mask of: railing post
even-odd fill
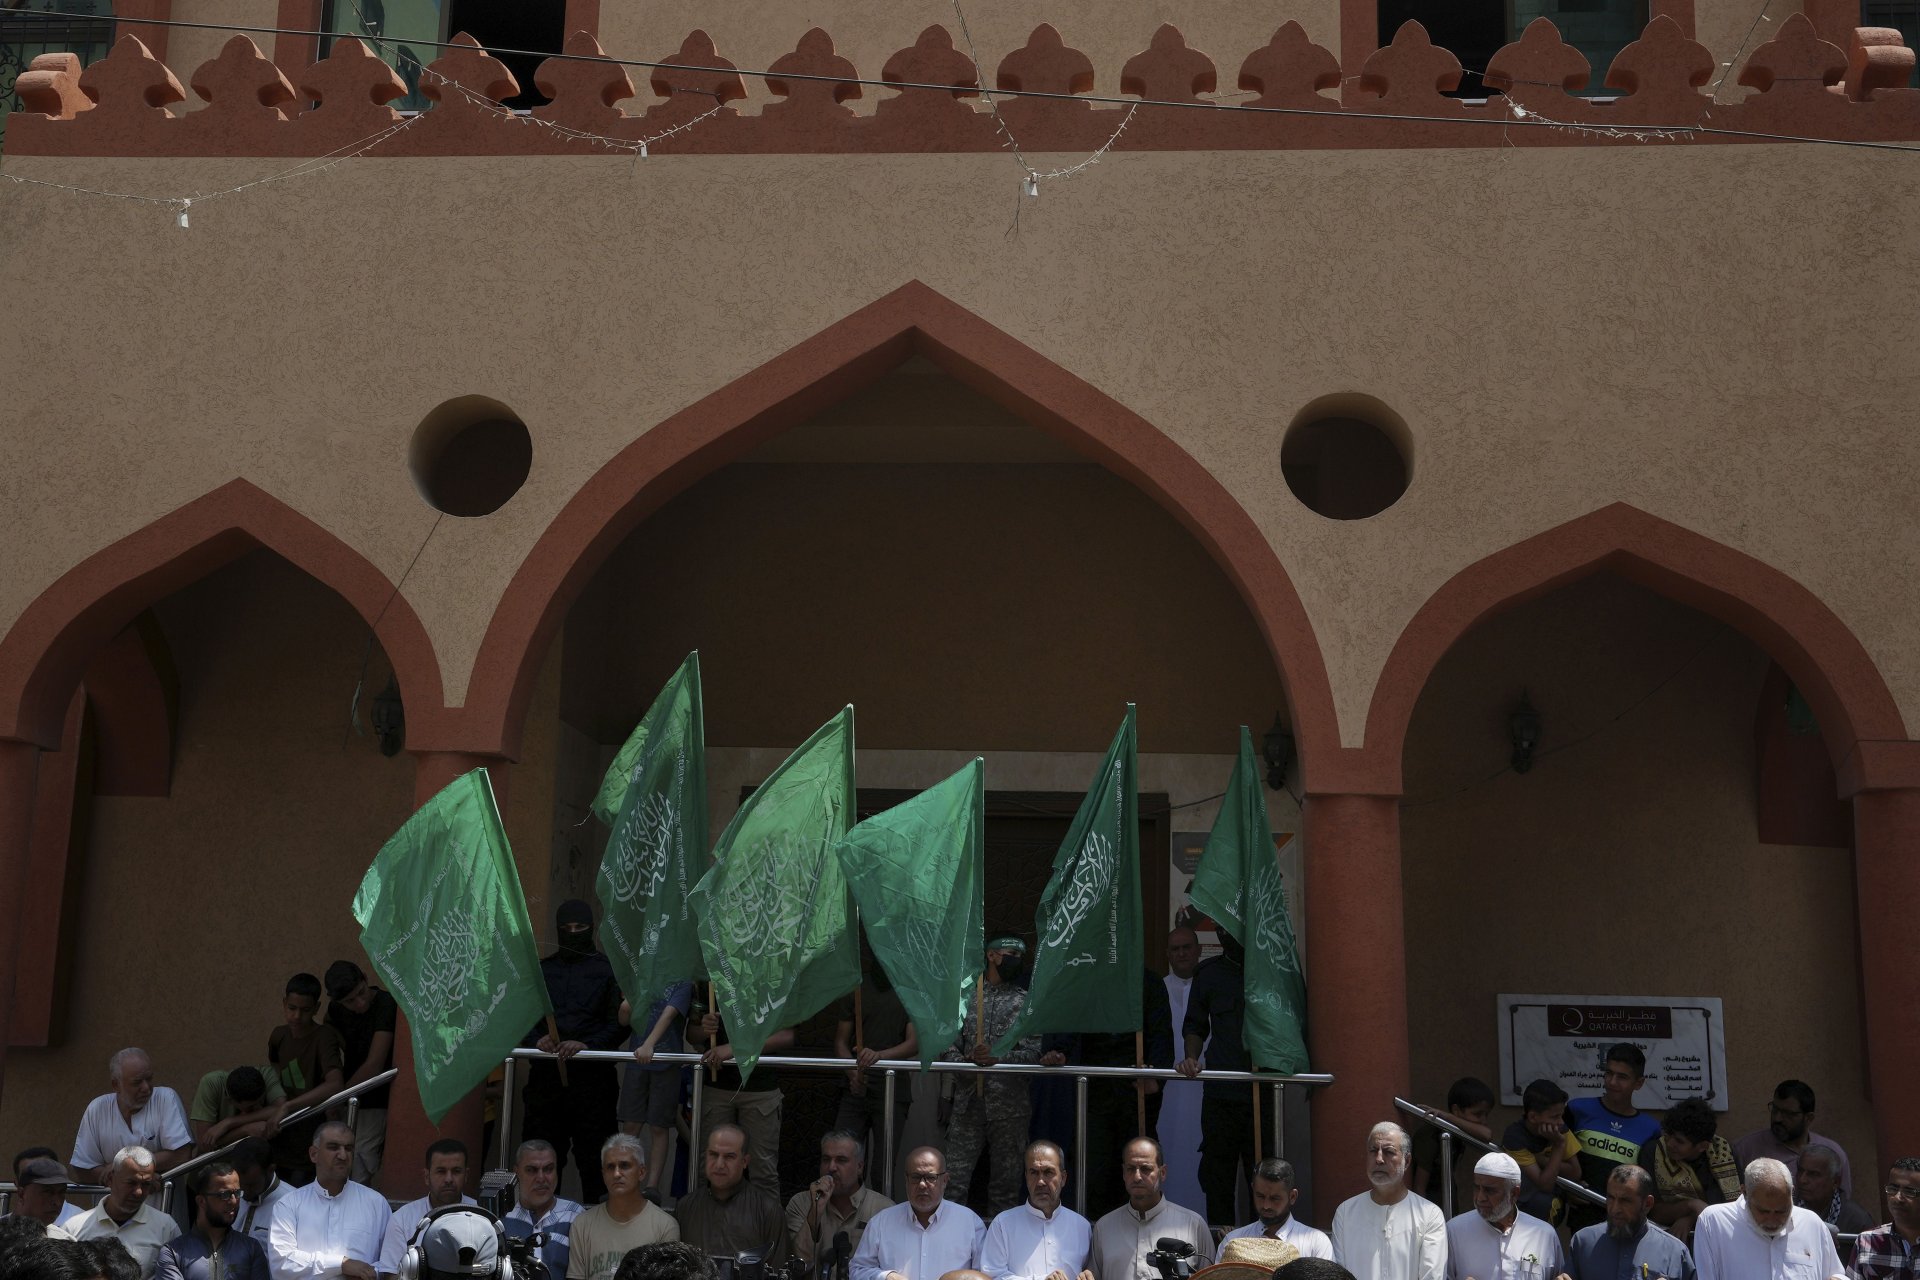
[[[1083,1217],[1086,1210],[1086,1200],[1088,1180],[1087,1155],[1087,1110],[1089,1084],[1087,1075],[1076,1075],[1076,1125],[1075,1132],[1076,1157],[1075,1208]]]
[[[1454,1171],[1453,1134],[1442,1128],[1439,1134],[1441,1152],[1443,1211],[1450,1216],[1453,1212],[1454,1194]]]
[[[1271,1103],[1273,1130],[1272,1154],[1277,1158],[1286,1159],[1284,1113],[1284,1083],[1276,1083],[1271,1086]]]
[[[882,1144],[885,1163],[883,1167],[883,1194],[892,1199],[894,1188],[895,1132],[896,1071],[890,1068],[885,1071],[883,1096],[884,1112],[882,1131]]]
[[[511,1168],[512,1134],[513,1112],[512,1108],[517,1060],[510,1053],[503,1063],[502,1094],[497,1119],[499,1130],[499,1167],[505,1169]]]
[[[356,1122],[360,1103],[359,1097],[357,1096],[348,1099],[346,1111],[346,1123],[349,1128],[353,1128]]]
[[[692,1073],[690,1139],[688,1155],[688,1171],[687,1190],[690,1195],[697,1185],[697,1176],[700,1170],[703,1150],[702,1139],[702,1118],[704,1074],[700,1064],[695,1062]],[[671,1171],[663,1171],[667,1191],[671,1192]]]
[[[174,1183],[170,1178],[162,1182],[160,1211],[163,1217],[172,1215],[171,1205]]]

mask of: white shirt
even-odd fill
[[[908,1280],[937,1280],[948,1271],[973,1268],[986,1228],[978,1215],[963,1205],[943,1200],[926,1226],[922,1227],[909,1202],[898,1203],[871,1218],[850,1264],[850,1280],[883,1280],[888,1271],[899,1273]]]
[[[1517,1213],[1511,1227],[1505,1233],[1491,1224],[1476,1210],[1455,1216],[1447,1223],[1448,1273],[1450,1280],[1549,1280],[1565,1271],[1565,1260],[1557,1231],[1548,1223],[1525,1213]]]
[[[1700,1280],[1826,1280],[1845,1276],[1834,1243],[1821,1218],[1809,1209],[1794,1207],[1787,1230],[1779,1237],[1766,1237],[1753,1221],[1743,1196],[1734,1202],[1708,1206],[1700,1214],[1694,1228],[1693,1253]]]
[[[1056,1270],[1076,1279],[1087,1263],[1091,1244],[1091,1226],[1083,1216],[1062,1204],[1049,1220],[1029,1203],[1010,1208],[997,1215],[988,1228],[980,1248],[978,1269],[996,1280],[1042,1280]]]
[[[383,1275],[398,1275],[403,1258],[421,1221],[432,1207],[425,1196],[393,1210],[385,1233],[376,1271]],[[473,1206],[477,1201],[463,1195],[459,1203]]]
[[[116,1094],[110,1093],[95,1098],[83,1112],[69,1164],[75,1172],[107,1166],[117,1151],[126,1146],[141,1146],[154,1153],[183,1149],[193,1143],[185,1112],[177,1093],[169,1087],[154,1087],[146,1105],[134,1114],[130,1121],[121,1117]]]
[[[1274,1237],[1293,1246],[1301,1256],[1332,1260],[1334,1256],[1332,1242],[1327,1234],[1300,1221],[1296,1216],[1290,1215]],[[1265,1235],[1263,1223],[1257,1219],[1253,1223],[1227,1233],[1221,1241],[1223,1248],[1226,1241],[1237,1238],[1258,1238]]]
[[[254,1238],[264,1250],[268,1247],[275,1207],[295,1189],[278,1178],[276,1174],[257,1207],[243,1197],[236,1219],[236,1229]]]
[[[385,1199],[370,1188],[348,1181],[337,1196],[330,1194],[317,1182],[293,1190],[275,1205],[267,1249],[269,1268],[275,1280],[311,1280],[339,1276],[341,1263],[350,1259],[376,1265],[392,1214]]]
[[[65,1228],[70,1221],[85,1212],[69,1202],[62,1201],[54,1225],[60,1227]]]
[[[1444,1280],[1447,1260],[1447,1233],[1445,1216],[1436,1205],[1409,1191],[1398,1203],[1378,1205],[1367,1192],[1350,1199],[1337,1208],[1330,1232],[1336,1261],[1352,1272],[1357,1280]]]
[[[1154,1250],[1160,1237],[1180,1238],[1195,1246],[1192,1264],[1196,1271],[1214,1261],[1213,1235],[1202,1216],[1164,1197],[1151,1209],[1142,1214],[1125,1204],[1107,1213],[1094,1225],[1090,1265],[1098,1280],[1159,1280],[1159,1273],[1145,1258]]]
[[[79,1215],[64,1228],[75,1240],[85,1241],[109,1238],[118,1239],[138,1264],[143,1277],[152,1277],[160,1247],[180,1234],[180,1228],[172,1218],[160,1213],[155,1204],[143,1202],[125,1224],[116,1224],[107,1214],[106,1201],[102,1201],[93,1208]]]

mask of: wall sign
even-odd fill
[[[1686,1097],[1706,1097],[1717,1111],[1727,1110],[1724,1023],[1720,998],[1575,995],[1498,995],[1497,1001],[1502,1101],[1517,1107],[1526,1084],[1541,1077],[1554,1080],[1571,1096],[1600,1094],[1605,1051],[1622,1040],[1639,1045],[1647,1056],[1646,1082],[1633,1098],[1636,1107],[1659,1111]]]

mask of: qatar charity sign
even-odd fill
[[[1638,1045],[1646,1055],[1646,1080],[1634,1097],[1635,1107],[1662,1111],[1683,1098],[1705,1097],[1717,1111],[1727,1109],[1724,1020],[1720,998],[1709,997],[1500,994],[1497,999],[1502,1101],[1518,1107],[1524,1088],[1538,1078],[1552,1079],[1571,1096],[1600,1094],[1606,1053],[1611,1046],[1625,1041]]]

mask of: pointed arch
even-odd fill
[[[94,657],[146,607],[256,548],[270,549],[340,595],[374,628],[408,700],[410,716],[429,722],[442,706],[443,688],[437,657],[422,622],[385,574],[339,538],[248,481],[237,478],[107,546],[66,572],[33,600],[0,641],[0,737],[57,748],[72,692]]]
[[[921,282],[913,281],[876,300],[656,425],[616,454],[579,490],[544,532],[508,586],[480,648],[463,712],[461,742],[511,757],[517,754],[527,702],[540,661],[573,600],[612,550],[654,510],[707,474],[863,387],[914,355],[923,355],[953,377],[1065,442],[1153,497],[1201,543],[1240,593],[1269,647],[1289,701],[1304,772],[1330,769],[1341,756],[1329,679],[1316,636],[1291,580],[1264,534],[1227,489],[1176,442],[1133,411]]]
[[[1416,701],[1442,656],[1468,631],[1486,619],[1594,572],[1608,571],[1728,623],[1749,637],[1780,664],[1812,705],[1834,757],[1843,796],[1860,789],[1878,766],[1875,744],[1905,743],[1907,735],[1901,712],[1867,651],[1843,622],[1808,589],[1784,573],[1743,552],[1624,503],[1614,503],[1498,551],[1460,571],[1429,598],[1403,630],[1377,680],[1367,718],[1366,749],[1378,767],[1399,773],[1404,742]]]

